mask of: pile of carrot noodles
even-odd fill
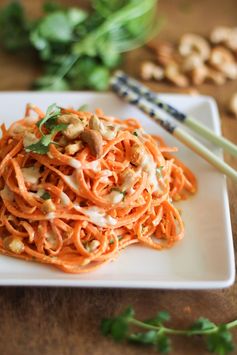
[[[172,154],[178,149],[167,146],[161,138],[147,134],[136,119],[130,118],[124,120],[104,114],[99,108],[94,113],[62,108],[54,123],[66,122],[64,129],[56,131],[52,136],[47,152],[41,153],[29,149],[30,144],[36,143],[45,135],[49,133],[46,125],[41,127],[36,124],[46,116],[38,107],[28,104],[23,118],[13,123],[8,129],[2,124],[2,136],[0,140],[0,252],[6,255],[53,265],[66,272],[79,273],[91,271],[115,259],[121,250],[133,244],[138,244],[160,250],[171,247],[184,236],[184,225],[179,211],[172,202],[184,199],[196,192],[196,179],[192,172]]]

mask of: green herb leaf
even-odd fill
[[[83,22],[87,18],[88,14],[84,11],[78,8],[72,7],[73,8],[69,8],[67,12],[67,18],[72,28],[73,28]]]
[[[165,335],[162,333],[158,333],[156,345],[157,350],[161,353],[166,354],[170,352],[171,350],[171,342],[169,338]]]
[[[155,325],[159,326],[165,322],[170,320],[170,314],[166,311],[160,311],[154,318],[146,320],[145,323],[152,324],[150,325]]]
[[[67,43],[67,42],[72,40],[73,36],[72,27],[65,13],[61,11],[56,11],[51,13],[40,21],[38,29],[41,36],[46,39],[53,42],[58,42]]]
[[[113,323],[113,319],[103,319],[101,323],[101,331],[104,336],[106,336],[110,334],[111,332],[111,328]]]
[[[135,130],[133,133],[134,136],[138,137],[138,134]]]
[[[216,325],[208,319],[206,318],[200,317],[200,318],[196,320],[192,326],[190,328],[191,331],[203,331],[211,329],[216,327]]]
[[[42,134],[42,136],[39,140],[39,141],[33,144],[26,147],[25,150],[28,152],[32,151],[33,152],[40,154],[46,154],[49,150],[49,146],[51,143],[56,144],[55,142],[52,142],[52,138],[55,133],[62,131],[69,125],[65,124],[56,124],[56,120],[59,115],[60,115],[61,111],[61,110],[55,103],[51,105],[50,105],[47,110],[44,118],[37,122],[37,126],[38,126]],[[46,135],[42,133],[42,128],[43,125],[51,132],[47,134]]]
[[[41,197],[42,199],[47,200],[51,198],[51,195],[47,192],[45,192]]]
[[[153,344],[153,345],[157,343],[157,331],[153,330],[149,330],[149,331],[141,333],[133,333],[128,337],[128,341],[129,340],[133,342],[144,344]]]
[[[39,154],[47,154],[47,153],[49,149],[49,147],[45,145],[40,141],[42,140],[37,141],[39,142],[30,145],[25,148],[25,151],[28,152],[33,152]]]
[[[46,1],[43,5],[43,11],[46,13],[54,12],[55,11],[62,10],[62,6],[59,4],[53,1]]]
[[[12,51],[17,51],[22,49],[29,48],[30,44],[29,39],[29,33],[31,25],[27,20],[25,16],[24,10],[21,4],[17,1],[13,1],[4,8],[0,10],[0,37],[1,43],[7,50]]]
[[[113,322],[111,326],[111,335],[115,341],[124,341],[128,333],[128,323],[125,317],[117,317]]]
[[[70,87],[66,79],[61,78],[57,76],[51,75],[47,75],[39,78],[34,82],[34,87],[37,89],[41,91],[66,91],[70,89]]]
[[[220,325],[218,331],[214,333],[207,336],[207,347],[210,352],[215,352],[216,354],[223,355],[227,354],[234,350],[234,345],[232,339],[232,335],[227,329],[225,325]]]
[[[45,117],[38,122],[37,125],[41,131],[41,127],[48,121],[52,119],[55,119],[55,117],[59,116],[61,112],[61,109],[54,103],[49,106],[46,111]]]

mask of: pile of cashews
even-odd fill
[[[227,27],[216,27],[211,33],[208,39],[197,34],[189,33],[182,35],[177,46],[169,42],[152,41],[147,45],[155,54],[155,61],[145,61],[141,64],[140,75],[143,80],[151,80],[160,81],[167,80],[176,86],[182,88],[201,85],[205,82],[211,82],[217,85],[223,85],[227,80],[237,80],[237,27],[233,28]]]

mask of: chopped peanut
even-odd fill
[[[3,240],[4,246],[7,249],[12,252],[17,254],[21,254],[24,250],[24,244],[21,239],[17,237],[16,237],[11,236],[7,237]]]

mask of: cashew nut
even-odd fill
[[[84,131],[83,131],[80,136],[83,142],[87,143],[91,152],[91,154],[97,158],[98,158],[102,155],[103,151],[103,142],[101,134],[97,131],[93,129],[88,129]]]
[[[173,83],[177,85],[179,87],[184,87],[188,86],[189,82],[187,77],[181,73],[179,67],[174,63],[170,63],[165,69],[165,77]]]
[[[188,56],[184,58],[182,65],[182,70],[185,72],[187,72],[200,67],[203,66],[203,59],[200,55],[196,53],[193,53]]]
[[[237,92],[233,94],[230,100],[229,105],[229,111],[237,117]]]
[[[191,73],[190,72],[192,83],[195,85],[201,85],[205,80],[207,76],[208,72],[208,70],[206,66],[204,64],[193,69]]]
[[[218,85],[222,85],[226,82],[226,78],[225,74],[219,71],[212,68],[208,68],[206,79],[208,79],[212,82]]]
[[[64,114],[59,117],[58,120],[59,123],[63,123],[68,124],[68,126],[63,132],[63,133],[67,138],[71,139],[75,139],[84,129],[85,124],[82,122],[76,114]]]
[[[210,39],[212,43],[216,44],[225,42],[229,37],[231,33],[232,29],[232,28],[224,26],[219,26],[215,28],[214,28],[211,33],[210,35]]]
[[[12,252],[17,254],[21,254],[24,250],[24,244],[20,238],[11,236],[9,236],[3,239],[3,243],[4,247]]]
[[[159,63],[164,66],[168,64],[173,60],[174,48],[172,44],[168,42],[160,42],[158,43],[154,41],[152,42],[151,42],[147,45],[152,49],[153,49],[156,54],[156,58]]]
[[[67,145],[65,148],[65,153],[69,155],[73,155],[79,151],[81,148],[82,150],[83,144],[81,141],[78,141],[72,144]]]
[[[236,49],[237,51],[237,28],[233,28],[221,26],[220,27],[216,27],[211,33],[210,38],[211,42],[215,44],[223,43],[224,44],[230,49],[235,51]]]
[[[203,60],[203,61],[207,60],[210,54],[210,46],[207,40],[201,36],[197,35],[198,34],[187,33],[182,36],[180,40],[179,49],[179,53],[183,56],[189,56],[190,54],[197,53]]]
[[[119,128],[119,126],[108,126],[104,123],[103,123],[101,119],[98,118],[98,116],[94,115],[90,118],[89,123],[89,127],[94,130],[99,131],[102,136],[103,137],[109,140],[114,139],[116,136],[118,132]]]
[[[142,79],[147,80],[153,79],[158,81],[163,79],[164,77],[164,69],[160,67],[149,61],[145,61],[147,62],[143,62],[141,66],[141,72],[140,74]]]
[[[236,79],[237,77],[237,64],[235,63],[235,59],[233,53],[232,55],[231,51],[226,48],[222,46],[219,46],[212,49],[209,60],[210,64],[212,65],[224,74],[230,79]]]

